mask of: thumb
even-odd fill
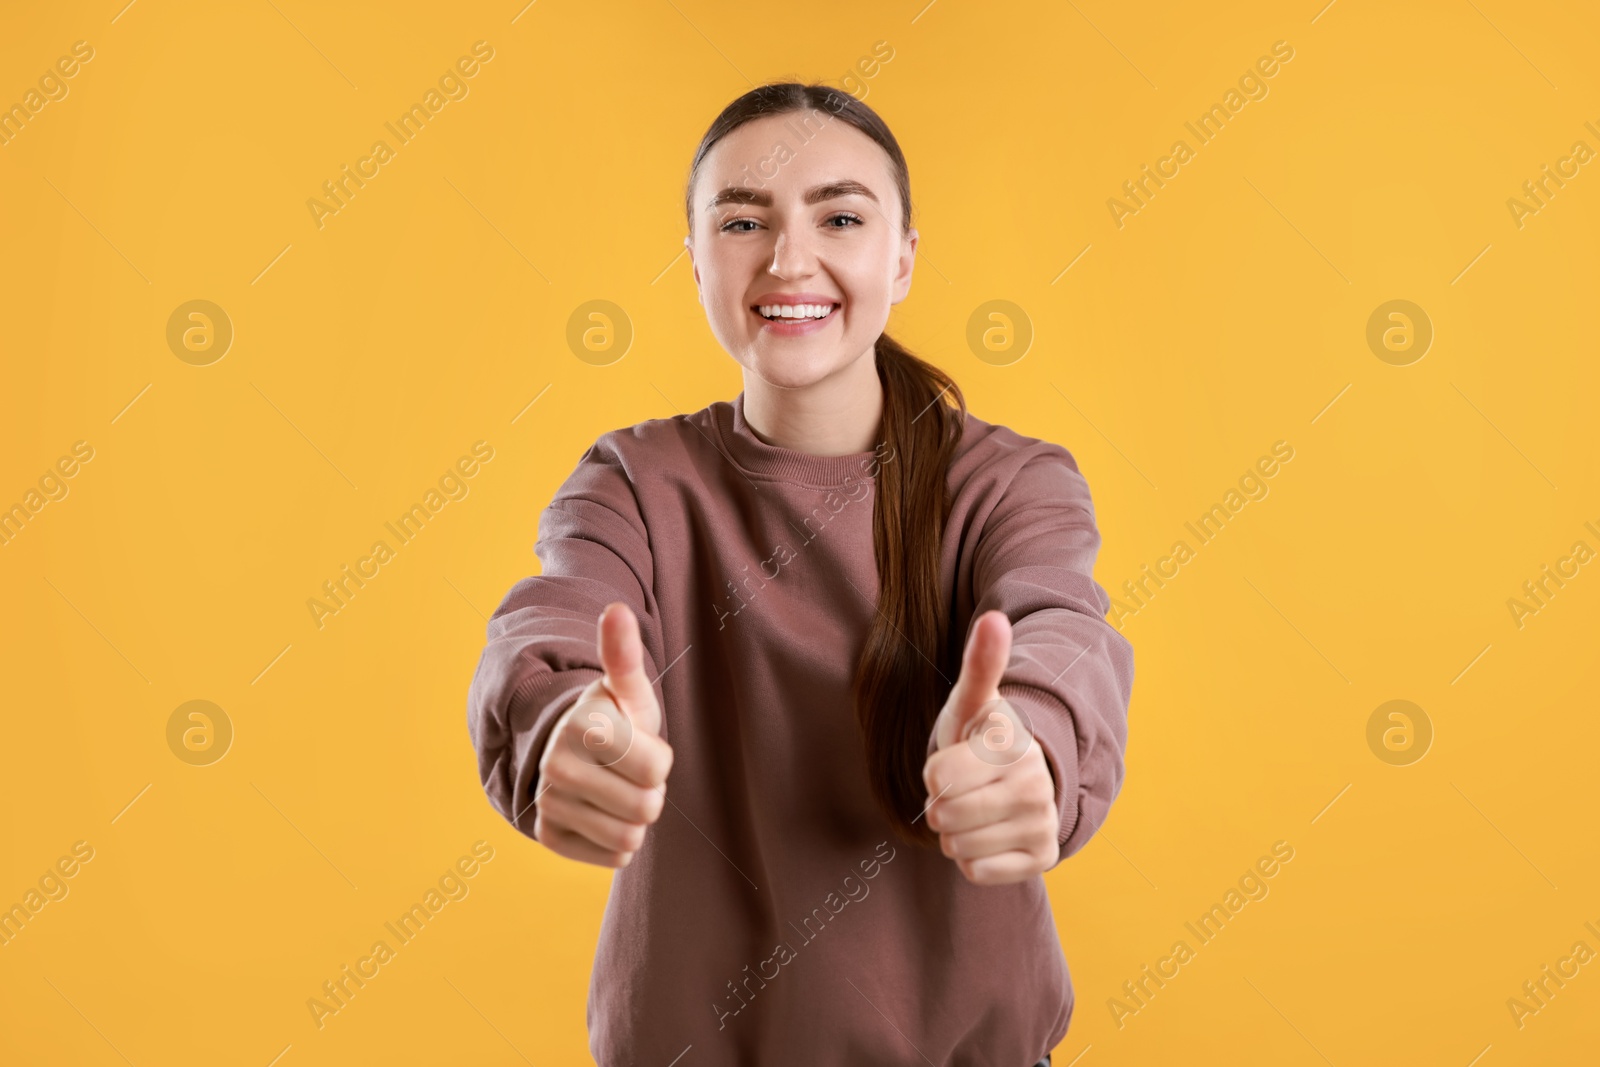
[[[959,675],[940,714],[936,729],[936,748],[941,749],[962,740],[981,710],[1000,697],[998,687],[1009,662],[1012,639],[1011,623],[1003,611],[990,610],[976,620],[964,651]]]
[[[650,680],[645,672],[643,649],[637,618],[627,604],[613,601],[602,611],[598,623],[598,650],[603,673],[602,683],[622,711],[652,733],[659,735],[659,709]]]

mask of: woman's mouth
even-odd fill
[[[764,305],[752,306],[751,310],[763,323],[762,328],[781,336],[802,335],[820,330],[832,321],[841,305],[837,303],[781,305]]]

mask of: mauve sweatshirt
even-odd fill
[[[596,620],[606,603],[623,600],[639,619],[645,662],[662,710],[662,736],[675,752],[662,813],[628,867],[614,870],[588,991],[589,1048],[600,1067],[1033,1066],[1066,1035],[1075,999],[1042,876],[1003,886],[975,886],[940,852],[899,843],[873,800],[850,685],[878,597],[872,526],[876,465],[908,461],[888,449],[824,457],[765,444],[745,423],[743,391],[732,401],[603,433],[541,514],[535,548],[543,573],[517,581],[494,613],[468,697],[468,728],[490,804],[524,834],[533,835],[539,759],[554,723],[600,671]],[[1103,822],[1122,782],[1134,659],[1130,643],[1104,619],[1110,600],[1091,574],[1100,541],[1087,483],[1066,448],[969,416],[947,478],[953,506],[944,530],[940,579],[956,654],[979,613],[999,608],[1013,623],[1012,653],[999,691],[1030,723],[1056,781],[1061,861],[1081,848]]]

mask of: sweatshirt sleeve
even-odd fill
[[[630,607],[639,621],[645,668],[651,678],[658,677],[660,633],[649,539],[631,482],[614,447],[613,431],[593,444],[541,514],[534,551],[541,563],[541,574],[516,582],[487,624],[487,641],[468,692],[468,731],[477,756],[479,775],[492,806],[519,830],[532,837],[535,817],[532,801],[538,794],[538,764],[555,722],[602,671],[597,648],[597,620],[606,603],[621,600]]]
[[[1133,649],[1127,639],[1104,619],[1111,601],[1092,575],[1100,540],[1088,486],[1068,450],[1046,441],[1019,470],[983,526],[975,552],[973,574],[975,605],[972,619],[993,608],[1005,612],[1013,627],[1012,652],[998,691],[1030,724],[1054,777],[1060,821],[1058,863],[1081,849],[1104,821],[1123,781],[1128,711],[1134,672]]]

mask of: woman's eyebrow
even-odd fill
[[[845,179],[817,185],[806,191],[803,202],[809,205],[844,196],[859,195],[878,203],[878,199],[871,189],[857,181]],[[766,190],[730,186],[717,193],[706,205],[706,211],[714,211],[723,203],[740,203],[769,208],[773,202],[772,194]]]

